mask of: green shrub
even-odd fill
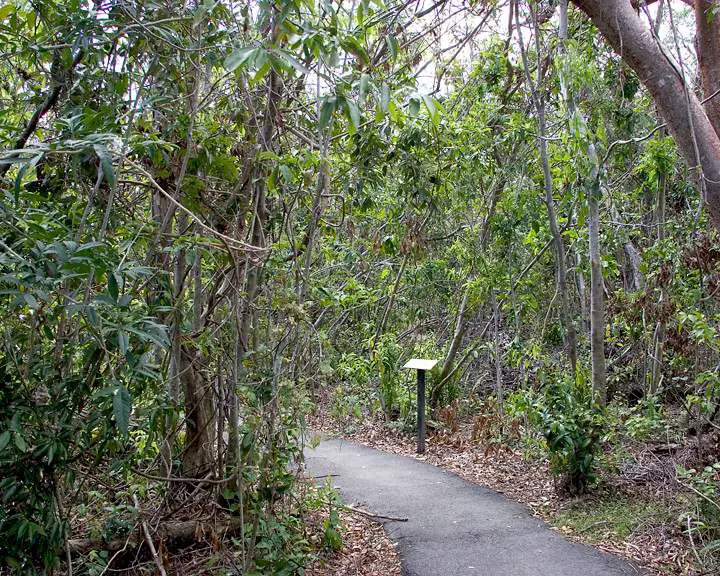
[[[666,424],[664,419],[663,410],[656,396],[647,396],[639,403],[631,409],[630,414],[625,422],[624,427],[628,435],[632,438],[638,440],[645,440],[649,438],[654,434],[665,429]]]
[[[691,490],[695,494],[694,509],[684,515],[684,527],[695,540],[701,544],[700,549],[703,560],[716,565],[720,565],[720,461],[706,467],[700,470],[678,467],[677,474],[678,480]]]
[[[601,413],[592,407],[585,394],[564,381],[545,387],[543,394],[536,398],[531,407],[531,417],[534,423],[539,426],[547,442],[551,472],[562,479],[561,488],[573,495],[583,494],[596,478],[597,456],[600,450],[604,427],[604,419]]]
[[[401,349],[394,334],[389,333],[382,336],[372,356],[372,362],[378,373],[379,380],[378,391],[380,397],[380,401],[387,418],[390,419],[394,407],[396,407],[400,396],[399,375],[399,362],[401,355]]]

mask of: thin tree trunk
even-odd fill
[[[537,81],[533,80],[530,73],[530,67],[522,36],[518,2],[515,1],[515,12],[516,28],[519,38],[521,54],[527,80],[538,119],[538,146],[544,181],[544,199],[548,213],[549,223],[555,249],[556,271],[556,278],[558,290],[561,300],[561,320],[564,330],[565,349],[569,360],[572,373],[574,379],[577,368],[577,349],[575,328],[573,322],[567,286],[567,269],[565,257],[565,245],[561,234],[555,209],[553,194],[553,183],[547,150],[546,135],[547,131],[545,113],[545,103],[539,91],[542,78],[542,66],[537,66]],[[533,19],[535,23],[535,39],[538,58],[540,57],[539,30],[533,12]]]
[[[502,361],[500,341],[499,320],[499,309],[495,289],[491,289],[491,296],[493,313],[494,335],[494,343],[496,394],[498,405],[498,413],[500,417],[500,433],[503,434],[504,398],[502,376]]]
[[[663,319],[658,319],[653,333],[652,350],[648,388],[648,394],[652,395],[657,393],[662,381],[662,371],[664,356],[664,347],[666,327]],[[657,238],[659,243],[663,243],[665,236],[665,200],[667,180],[664,174],[660,174],[658,182],[657,213]],[[661,310],[663,310],[668,299],[667,288],[661,285],[660,306]]]
[[[600,237],[600,202],[601,196],[600,175],[600,163],[594,143],[589,139],[586,144],[590,168],[587,191],[590,270],[590,332],[592,388],[595,401],[604,406],[607,401],[606,367],[604,352],[604,335],[605,331],[604,310],[604,297]],[[559,38],[562,52],[564,52],[567,38],[567,0],[560,0],[560,29]],[[585,125],[585,120],[576,109],[573,94],[565,93],[570,119],[575,117]]]
[[[601,195],[598,168],[594,168],[591,176],[592,184],[588,191],[588,205],[589,245],[591,272],[591,283],[590,308],[591,330],[590,336],[591,352],[592,387],[595,400],[603,406],[607,403],[606,369],[604,351],[604,335],[605,331],[603,278],[601,261],[599,205]],[[597,156],[593,153],[596,167],[597,167]],[[594,152],[594,146],[590,145]]]
[[[382,315],[377,325],[373,340],[372,351],[376,349],[383,332],[393,304],[409,257],[409,253],[406,253],[404,256],[390,294],[384,307]]]
[[[185,443],[182,462],[184,474],[191,477],[199,477],[213,470],[216,461],[214,451],[216,444],[214,415],[215,411],[211,383],[208,377],[205,357],[199,347],[193,343],[182,344],[182,370],[179,377],[183,387],[185,410]],[[203,286],[202,281],[202,260],[200,252],[196,252],[192,270],[193,290],[193,310],[192,333],[198,335],[202,329]]]
[[[455,360],[467,328],[466,309],[472,283],[468,282],[463,294],[457,316],[452,340],[446,356],[444,360],[442,370],[440,376],[430,392],[428,403],[431,411],[438,407],[443,390],[445,386],[445,382],[453,368]]]
[[[452,367],[464,335],[466,330],[467,324],[465,320],[465,314],[468,300],[471,289],[471,285],[469,282],[464,291],[458,312],[452,340],[447,354],[443,364],[441,379],[444,378]]]
[[[632,277],[631,289],[635,291],[642,290],[645,285],[644,275],[643,275],[640,267],[641,263],[641,257],[637,249],[632,241],[626,237],[623,243],[623,247],[629,264]]]
[[[575,271],[574,276],[578,294],[580,318],[581,326],[583,330],[588,330],[589,326],[589,318],[587,306],[587,294],[585,280],[582,270],[580,256],[574,248],[571,250]]]
[[[645,279],[641,269],[641,257],[639,252],[627,233],[624,228],[617,233],[621,237],[623,251],[629,267],[631,276],[630,282],[627,282],[627,288],[631,291],[636,291],[644,289],[645,285]],[[625,223],[621,215],[613,208],[613,219],[618,222],[622,228]]]

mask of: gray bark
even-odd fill
[[[688,165],[701,170],[701,188],[704,194],[710,217],[715,227],[720,229],[720,140],[717,129],[720,122],[712,108],[705,109],[691,87],[686,90],[685,82],[680,70],[669,58],[654,39],[652,30],[627,0],[572,0],[574,4],[587,14],[611,46],[635,72],[651,94],[658,108]],[[701,55],[701,76],[706,97],[712,96],[720,80],[712,70],[717,70],[717,57],[720,50],[720,41],[716,41],[719,26],[717,17],[713,22],[707,20],[706,12],[709,1],[698,0],[700,18],[696,17]],[[686,102],[685,106],[677,105],[682,102]]]
[[[567,266],[565,258],[565,246],[558,222],[553,195],[553,184],[547,149],[546,135],[547,131],[545,102],[539,91],[542,79],[542,66],[537,66],[537,81],[533,80],[530,74],[530,67],[522,37],[518,6],[516,1],[515,8],[516,28],[519,36],[521,53],[528,85],[530,89],[533,103],[538,117],[538,146],[543,174],[544,190],[544,200],[547,208],[550,228],[555,250],[557,288],[561,301],[561,320],[564,330],[565,347],[569,360],[573,376],[577,373],[577,353],[576,334],[573,321],[567,285]],[[539,58],[540,50],[537,22],[535,18],[535,33],[536,51]]]
[[[502,359],[500,342],[499,319],[499,308],[495,290],[492,288],[491,295],[493,313],[494,335],[494,350],[496,390],[496,394],[498,405],[498,413],[501,418],[501,434],[502,432],[502,418],[504,414],[504,409],[503,405],[504,399],[504,393],[502,379]]]
[[[587,148],[590,166],[589,185],[587,190],[590,272],[590,334],[592,385],[594,398],[600,405],[605,405],[607,401],[606,367],[604,353],[604,335],[605,331],[604,312],[604,299],[600,236],[600,220],[599,216],[601,195],[600,176],[600,164],[594,142],[588,139]],[[567,32],[567,0],[561,0],[561,12],[560,41],[563,48]],[[576,115],[583,124],[585,121],[581,114],[576,111],[573,96],[567,93],[568,110],[571,117]]]

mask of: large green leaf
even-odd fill
[[[113,413],[117,429],[122,435],[126,437],[128,433],[130,415],[132,411],[132,400],[128,390],[123,385],[119,385],[114,391],[113,400]]]

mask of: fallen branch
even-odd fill
[[[170,477],[154,475],[146,473],[136,468],[133,468],[133,472],[145,478],[158,481],[180,483],[205,484],[226,484],[235,478],[236,474],[233,474],[225,478],[217,479],[210,478],[209,475],[204,478],[176,477]]]
[[[350,505],[343,505],[342,508],[350,512],[357,513],[363,515],[372,519],[394,521],[403,522],[407,522],[408,518],[395,517],[376,514],[372,513]]]
[[[202,535],[213,532],[219,535],[231,534],[240,529],[241,521],[239,517],[231,517],[224,520],[204,522],[200,520],[193,520],[161,523],[154,535],[162,540],[175,542],[180,545],[197,541],[201,539]],[[131,535],[109,540],[88,538],[84,539],[72,539],[68,541],[68,547],[73,555],[85,554],[93,550],[106,550],[110,552],[117,552],[125,546],[130,549],[138,548],[144,541],[137,532]]]
[[[160,574],[160,576],[167,576],[164,566],[161,559],[158,555],[157,551],[154,545],[150,531],[146,521],[141,518],[141,524],[147,545]],[[141,516],[141,510],[139,500],[137,495],[133,494],[133,502],[139,516]]]
[[[340,477],[340,474],[320,474],[322,475],[306,476],[299,476],[300,479],[305,480],[316,480],[329,478],[334,477]]]

